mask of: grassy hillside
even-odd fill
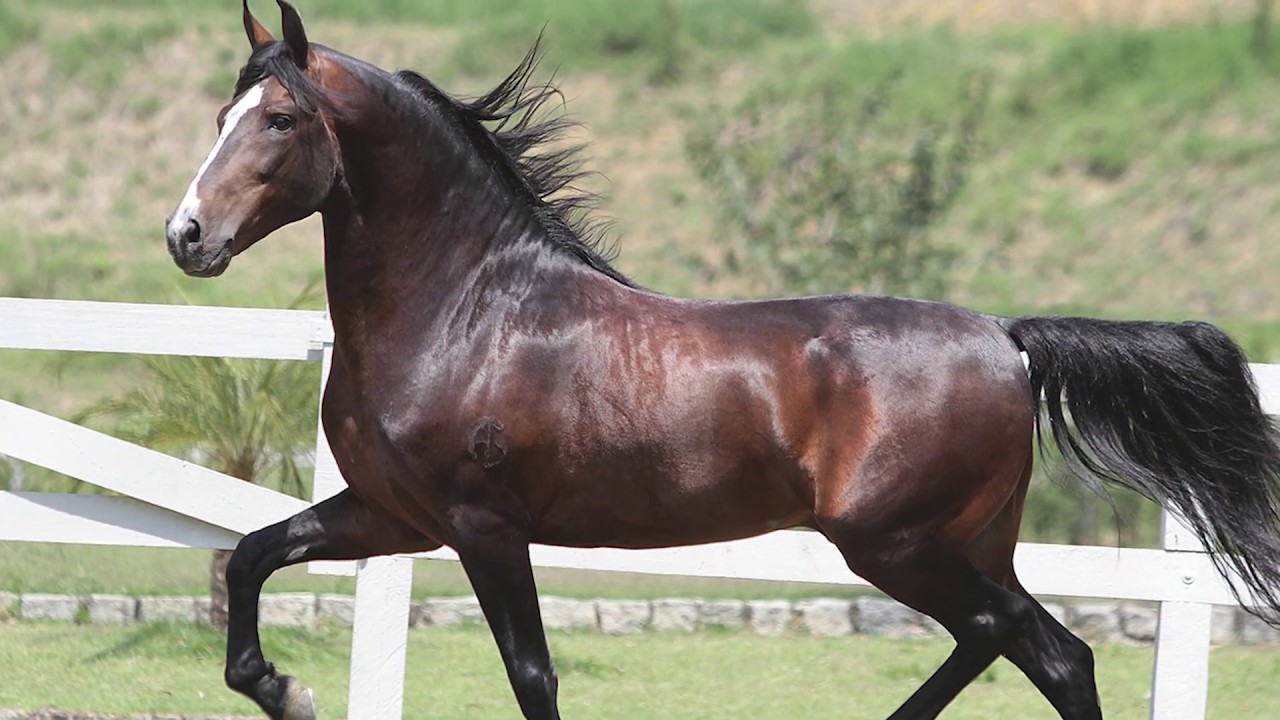
[[[834,23],[845,4],[771,0],[644,3],[613,1],[527,2],[504,14],[505,2],[348,3],[320,0],[302,3],[313,38],[388,67],[415,67],[462,94],[479,92],[502,75],[546,23],[547,71],[557,70],[570,113],[588,123],[594,164],[605,176],[624,249],[620,265],[643,281],[677,294],[724,295],[741,289],[707,284],[680,256],[704,256],[711,247],[710,201],[684,159],[683,141],[690,127],[762,86],[801,97],[814,88],[857,99],[888,73],[901,73],[903,90],[895,108],[905,129],[946,117],[964,80],[980,72],[993,77],[993,98],[975,181],[941,232],[963,252],[954,300],[996,310],[1066,309],[1138,316],[1196,315],[1241,327],[1264,354],[1280,312],[1269,273],[1279,251],[1266,233],[1280,200],[1275,189],[1280,60],[1251,57],[1248,26],[1230,18],[1141,30],[1036,24],[958,34],[943,27],[859,36],[870,21]],[[36,6],[0,1],[0,70],[8,90],[0,108],[0,295],[279,305],[319,271],[318,226],[304,223],[257,247],[222,281],[203,282],[178,275],[163,251],[160,224],[213,140],[213,120],[246,53],[236,11],[230,3],[190,0],[112,2],[109,9],[81,0],[57,0]]]
[[[851,107],[889,76],[899,77],[891,118],[905,137],[951,117],[965,84],[989,77],[991,96],[971,180],[935,236],[956,252],[949,300],[1002,313],[1069,312],[1144,318],[1196,317],[1224,324],[1259,360],[1280,359],[1280,244],[1270,240],[1280,209],[1280,58],[1252,54],[1247,0],[1114,4],[1058,0],[1029,6],[1025,3],[959,3],[762,0],[387,1],[299,0],[312,39],[389,68],[412,67],[462,95],[482,92],[509,70],[545,25],[545,74],[555,71],[570,114],[581,120],[622,245],[620,267],[643,283],[671,293],[718,297],[750,295],[751,281],[704,272],[719,260],[713,195],[697,179],[684,150],[690,133],[723,120],[743,98],[767,92],[797,103],[824,96]],[[262,242],[215,282],[185,278],[168,260],[160,227],[214,139],[214,120],[247,53],[236,3],[227,0],[122,0],[105,5],[87,0],[0,2],[0,296],[284,306],[320,271],[319,224],[312,218]],[[49,354],[0,351],[0,397],[66,414],[134,376],[125,358],[94,356],[51,371],[62,360]],[[259,1],[258,15],[275,27],[273,4]]]

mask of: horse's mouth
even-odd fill
[[[222,244],[214,256],[201,265],[178,263],[180,267],[188,276],[204,278],[216,277],[224,273],[230,263],[233,256],[230,239]]]

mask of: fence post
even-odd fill
[[[412,559],[392,556],[372,558],[358,562],[347,717],[353,720],[401,720],[403,695],[412,573]]]
[[[312,494],[312,503],[318,502],[336,494],[346,487],[330,448],[321,418],[320,406],[317,406],[317,422],[314,475]],[[314,338],[319,350],[321,363],[320,390],[321,406],[331,370],[334,347],[334,340],[331,326],[327,325],[329,313],[325,312],[326,325],[316,330],[318,337]]]
[[[317,503],[342,491],[346,486],[330,448],[320,415],[321,408],[317,407],[317,424],[312,494],[311,501]],[[324,325],[317,328],[313,341],[318,344],[321,357],[320,396],[322,401],[331,369],[333,353],[333,331],[326,311]],[[311,574],[351,576],[355,574],[355,563],[346,561],[310,561],[307,570]]]
[[[1156,639],[1150,714],[1151,720],[1204,720],[1206,714],[1212,613],[1212,605],[1177,601],[1160,602]],[[1169,553],[1204,553],[1205,549],[1186,525],[1177,517],[1166,510],[1162,517],[1162,548]],[[1181,579],[1188,585],[1209,578],[1198,578],[1194,571],[1188,570]]]

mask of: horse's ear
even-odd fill
[[[282,20],[283,38],[292,58],[298,67],[305,69],[307,64],[309,45],[301,18],[295,7],[285,0],[277,0],[282,13]]]
[[[243,20],[246,33],[252,49],[256,50],[263,45],[274,40],[270,33],[252,14],[249,8],[248,0],[243,0]]]

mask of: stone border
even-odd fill
[[[803,635],[837,637],[859,634],[899,638],[943,636],[947,633],[933,620],[894,601],[876,597],[849,599],[821,598],[798,600],[740,600],[680,598],[649,600],[586,600],[547,596],[540,599],[545,628],[556,631],[595,631],[614,636],[645,632],[748,631],[761,636]],[[0,593],[0,618],[112,625],[157,622],[207,623],[210,605],[208,597],[138,597],[105,594],[75,595]],[[1089,643],[1150,644],[1155,638],[1157,607],[1148,603],[1083,602],[1068,605],[1046,604],[1048,612]],[[260,623],[267,626],[311,628],[322,622],[351,626],[354,615],[354,597],[340,594],[276,593],[260,597]],[[475,597],[447,597],[413,602],[410,614],[410,627],[452,628],[485,623]],[[1212,643],[1280,644],[1280,632],[1237,608],[1218,606],[1213,609]]]

